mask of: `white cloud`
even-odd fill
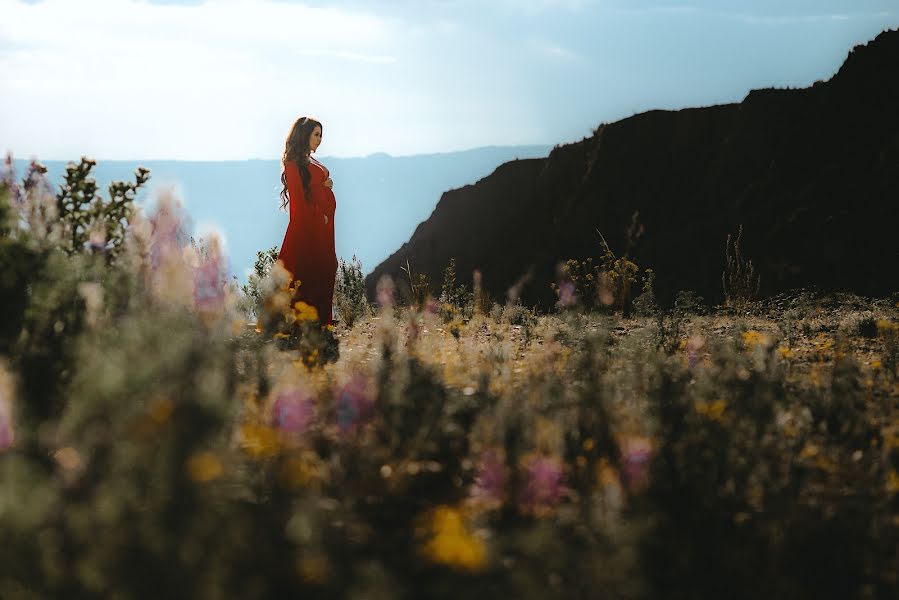
[[[576,12],[588,7],[600,5],[599,0],[503,0],[503,5],[510,10],[523,12],[527,14],[531,14],[549,11],[561,11]]]
[[[581,62],[585,59],[576,52],[570,49],[553,43],[538,39],[531,39],[531,45],[538,53],[551,58],[571,62]]]
[[[0,0],[0,99],[0,141],[21,155],[52,147],[60,157],[86,153],[101,157],[238,158],[275,155],[291,122],[303,111],[340,113],[355,109],[358,92],[348,78],[334,76],[341,64],[357,64],[386,69],[397,60],[392,50],[397,25],[391,20],[365,14],[270,1],[212,0],[200,5],[166,5],[115,0],[78,1],[48,0],[35,4]]]

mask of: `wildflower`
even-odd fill
[[[273,427],[283,433],[292,434],[302,434],[311,422],[314,415],[314,399],[297,388],[287,388],[278,394],[272,406],[272,423]]]
[[[574,305],[577,299],[575,291],[575,286],[573,282],[569,280],[564,280],[559,285],[559,304],[561,307],[566,308]]]
[[[254,458],[266,458],[277,454],[279,447],[277,433],[273,429],[269,427],[251,424],[246,424],[241,427],[240,434],[240,445],[247,454]]]
[[[60,466],[62,468],[67,471],[72,471],[78,468],[83,463],[80,455],[73,447],[64,447],[53,453],[53,457]]]
[[[307,321],[318,321],[318,313],[316,308],[304,302],[301,301],[294,304],[294,314],[295,320],[300,322]]]
[[[218,458],[213,452],[205,451],[192,455],[186,462],[185,467],[189,477],[195,482],[204,483],[211,481],[221,476],[224,470],[221,463]]]
[[[895,470],[891,470],[888,475],[886,484],[887,492],[891,495],[899,493],[899,475]]]
[[[152,419],[159,424],[163,424],[168,421],[174,409],[174,403],[169,399],[164,399],[154,403],[150,408],[149,413]]]
[[[790,359],[794,358],[795,354],[794,350],[786,346],[782,346],[777,349],[779,354],[782,359]]]
[[[147,271],[147,284],[157,298],[172,305],[187,307],[194,307],[194,266],[200,261],[193,248],[188,245],[182,245],[185,237],[185,222],[180,204],[173,195],[164,195],[160,198],[156,213],[149,219],[151,230],[147,259],[150,267]]]
[[[54,245],[61,242],[62,235],[56,196],[51,185],[45,175],[47,171],[46,167],[40,163],[33,161],[30,166],[28,175],[24,183],[24,197],[20,207],[25,216],[30,231],[35,238]]]
[[[7,189],[10,195],[10,205],[14,208],[21,209],[22,197],[21,190],[16,181],[15,167],[13,161],[12,153],[8,152],[5,159],[3,171],[0,174],[0,184]]]
[[[9,449],[13,444],[15,440],[15,433],[13,427],[13,417],[12,413],[13,395],[14,388],[11,375],[7,372],[4,361],[0,360],[0,452]]]
[[[742,341],[745,348],[750,349],[760,346],[765,346],[770,343],[770,336],[755,330],[748,330],[742,333]]]
[[[431,561],[452,567],[470,570],[477,570],[485,565],[487,556],[486,549],[482,541],[470,533],[465,526],[461,513],[457,509],[447,506],[439,506],[428,515],[426,531],[429,538],[423,548],[423,554]]]
[[[297,560],[296,566],[297,572],[304,582],[312,584],[322,584],[329,578],[331,571],[330,563],[327,557],[321,554],[314,554],[309,556],[305,556]]]
[[[492,508],[502,504],[504,500],[507,478],[506,470],[502,454],[499,450],[489,449],[483,454],[472,492],[473,500],[482,501]]]
[[[688,367],[691,371],[695,370],[701,360],[701,354],[698,352],[705,346],[705,341],[703,337],[698,335],[694,335],[689,338],[686,343],[686,348],[688,363]]]
[[[695,411],[699,414],[711,420],[719,422],[723,422],[723,414],[726,408],[726,402],[720,399],[709,403],[701,401],[697,401],[694,405]]]
[[[610,306],[615,302],[614,285],[615,287],[614,275],[614,271],[611,273],[603,273],[601,276],[597,294],[600,302],[603,306]]]
[[[354,434],[358,428],[372,417],[374,410],[374,402],[368,391],[368,383],[365,377],[357,375],[336,390],[336,409],[338,426],[342,434]]]
[[[158,268],[169,253],[180,253],[182,245],[186,242],[185,221],[186,221],[180,201],[176,198],[171,190],[165,190],[160,197],[155,212],[149,219],[151,228],[150,261],[151,267]]]
[[[562,483],[563,474],[561,462],[556,459],[548,457],[538,456],[528,461],[526,466],[527,480],[520,499],[523,510],[542,513],[554,507],[561,501],[565,488]]]
[[[89,236],[88,243],[91,250],[96,253],[100,253],[105,252],[107,248],[106,245],[107,240],[105,224],[102,222],[95,222],[90,231]]]
[[[221,313],[224,307],[225,293],[225,275],[223,267],[223,258],[221,248],[221,243],[217,235],[211,235],[199,264],[194,270],[194,307],[202,313],[209,314]]]
[[[649,438],[637,436],[630,436],[622,438],[621,443],[622,476],[625,487],[632,493],[640,492],[648,486],[649,480],[649,469],[652,452],[652,444]]]
[[[317,479],[321,479],[325,471],[320,462],[316,453],[311,451],[306,451],[298,455],[292,456],[284,461],[280,468],[280,479],[282,484],[289,488],[295,488],[308,485]]]

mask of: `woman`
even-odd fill
[[[301,282],[293,302],[302,301],[314,307],[321,325],[332,325],[332,303],[337,266],[334,238],[334,218],[336,203],[332,190],[333,184],[327,168],[311,156],[321,143],[323,129],[321,123],[309,117],[302,117],[295,122],[287,138],[282,161],[283,170],[282,175],[281,208],[289,207],[290,220],[278,258],[292,275],[292,280]]]

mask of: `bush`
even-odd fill
[[[335,287],[334,303],[341,320],[348,327],[352,327],[354,323],[372,314],[371,307],[367,301],[361,263],[354,255],[349,264],[340,258]]]

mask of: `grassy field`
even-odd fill
[[[183,215],[172,202],[147,218],[129,208],[141,175],[108,204],[94,201],[78,212],[37,184],[0,197],[0,443],[0,597],[5,598],[588,598],[892,598],[899,581],[899,312],[897,298],[870,300],[849,295],[801,292],[710,309],[691,296],[641,317],[622,317],[632,263],[620,258],[578,280],[626,282],[589,311],[578,310],[571,287],[558,289],[568,308],[541,315],[518,305],[491,305],[451,282],[438,303],[416,282],[410,302],[400,305],[389,283],[378,290],[379,309],[368,307],[358,267],[341,270],[336,303],[346,314],[340,326],[321,329],[311,306],[293,302],[287,274],[261,252],[256,276],[245,287],[226,280],[220,243],[183,239]],[[129,217],[105,231],[87,217],[90,211]],[[89,166],[71,171],[72,189],[89,189]]]

